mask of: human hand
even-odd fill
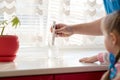
[[[89,63],[93,63],[97,61],[98,61],[97,56],[96,54],[95,56],[87,57],[85,57],[79,60],[79,62]]]
[[[72,27],[69,26],[65,24],[56,24],[55,30],[55,34],[59,37],[68,37],[72,35],[73,33]],[[51,33],[52,31],[52,26],[51,28]]]

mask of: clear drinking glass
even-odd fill
[[[62,53],[60,53],[59,47],[60,47],[58,42],[58,38],[55,38],[55,41],[53,46],[52,43],[52,37],[50,36],[48,40],[48,57],[51,58],[55,58],[59,59],[62,58]]]

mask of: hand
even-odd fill
[[[89,63],[93,63],[97,61],[98,61],[97,56],[96,54],[95,56],[87,57],[83,58],[79,60],[80,62]]]
[[[68,37],[72,35],[73,33],[72,27],[69,26],[64,24],[56,24],[56,27],[55,32],[57,36],[62,37]],[[51,31],[52,33],[52,29],[51,27]]]

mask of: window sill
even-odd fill
[[[28,49],[20,49],[18,52],[18,54],[14,62],[4,63],[0,63],[0,77],[7,77],[29,75],[36,75],[51,74],[68,73],[84,72],[99,71],[103,71],[107,69],[107,66],[105,65],[101,65],[101,64],[97,62],[98,63],[88,63],[90,64],[85,63],[81,63],[80,64],[79,59],[83,57],[90,56],[94,55],[102,51],[102,52],[105,50],[91,50],[75,49],[61,49],[59,53],[62,54],[63,54],[61,58],[54,58],[48,57],[48,52],[47,48],[42,48],[44,49],[40,48],[41,49],[33,48],[35,49],[31,48],[32,49],[28,48],[26,48]]]

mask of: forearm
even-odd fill
[[[100,19],[99,19],[93,22],[86,23],[74,25],[71,26],[74,34],[79,34],[92,35],[99,36],[97,35],[102,35],[102,34],[100,26],[101,26],[101,22],[102,18]]]

